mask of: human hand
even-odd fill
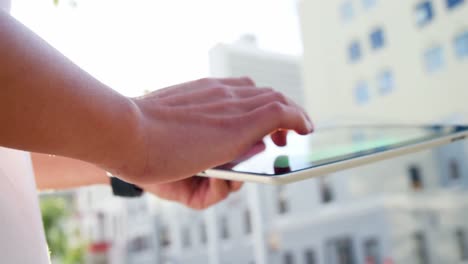
[[[283,95],[269,88],[258,88],[249,78],[232,78],[228,79],[203,79],[182,84],[159,90],[142,97],[131,99],[139,112],[139,132],[136,137],[141,139],[123,160],[116,160],[116,164],[109,166],[111,172],[127,181],[141,185],[172,182],[172,184],[157,188],[166,190],[176,187],[186,189],[194,184],[199,185],[198,181],[190,178],[201,171],[227,163],[247,152],[267,135],[272,134],[273,141],[280,146],[286,144],[286,130],[293,130],[300,134],[307,134],[313,131],[312,122],[303,110]],[[213,185],[220,183],[212,179]]]
[[[173,182],[158,184],[145,184],[141,186],[146,192],[152,193],[163,199],[180,203],[192,209],[199,210],[207,208],[225,199],[230,193],[238,191],[242,187],[243,183],[241,182],[230,181],[221,179],[200,177],[199,176],[196,176]]]

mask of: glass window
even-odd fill
[[[411,186],[413,190],[419,190],[423,188],[423,184],[422,177],[421,169],[417,165],[413,165],[408,168],[408,169]]]
[[[133,239],[128,242],[128,252],[133,253],[144,252],[142,251],[150,250],[151,248],[151,241],[149,237],[138,237]]]
[[[384,33],[382,28],[378,28],[371,32],[370,37],[371,45],[372,49],[377,50],[383,48],[385,45],[385,40]]]
[[[362,0],[363,5],[365,9],[369,9],[375,7],[377,3],[377,0]]]
[[[207,230],[206,225],[203,221],[200,225],[200,241],[202,244],[206,244],[207,242]]]
[[[321,201],[324,203],[328,203],[332,201],[333,199],[333,193],[330,184],[326,178],[325,177],[321,177],[319,181],[320,181],[320,187]]]
[[[369,88],[367,82],[363,81],[359,81],[355,88],[355,99],[357,104],[362,105],[368,103],[370,99],[369,90]]]
[[[374,264],[382,264],[382,261],[380,253],[379,243],[377,239],[367,239],[364,243],[364,245],[365,263]]]
[[[377,76],[377,80],[379,92],[382,96],[383,95],[389,94],[394,88],[395,84],[393,73],[393,72],[389,70],[386,70],[382,72]]]
[[[288,212],[289,210],[288,206],[289,207],[286,195],[286,191],[284,186],[278,186],[277,189],[278,206],[278,210],[279,214],[284,214]]]
[[[465,0],[446,0],[446,5],[448,9],[453,9],[457,7],[465,2]]]
[[[422,27],[429,23],[433,20],[434,16],[434,11],[432,1],[425,1],[420,3],[416,6],[415,11],[416,24],[420,27]]]
[[[286,252],[283,256],[283,263],[286,264],[294,264],[294,257],[292,253],[290,252]]]
[[[354,16],[354,9],[351,1],[344,1],[340,8],[340,13],[342,21],[351,21]]]
[[[245,228],[245,232],[246,234],[250,234],[252,232],[251,215],[249,208],[244,211],[244,218]]]
[[[360,42],[355,41],[351,43],[348,48],[348,54],[350,62],[357,62],[362,56],[361,47],[359,43]]]
[[[468,58],[468,31],[465,32],[457,36],[456,37],[454,42],[456,54],[457,57],[461,59],[465,59]]]
[[[224,239],[229,239],[230,235],[228,224],[228,221],[226,217],[221,217],[220,221],[221,233],[221,238]]]
[[[429,254],[427,242],[425,234],[421,232],[417,232],[416,234],[415,232],[413,239],[414,239],[415,247],[415,251],[416,260],[417,260],[416,264],[429,264]]]
[[[451,159],[449,163],[450,177],[453,180],[459,179],[460,177],[460,169],[458,161],[455,159]]]
[[[316,263],[316,258],[314,250],[310,249],[307,249],[305,252],[304,256],[305,258],[305,264],[316,264],[317,262]]]
[[[353,248],[353,244],[351,238],[345,237],[346,238],[341,238],[328,241],[326,245],[326,264],[356,264],[355,256]]]
[[[461,229],[458,229],[455,234],[456,238],[456,242],[460,253],[460,259],[463,260],[468,260],[468,243],[467,236],[465,231]]]
[[[424,53],[424,61],[425,67],[427,72],[431,73],[436,72],[442,69],[445,64],[444,55],[443,50],[441,46],[437,46],[429,49]]]

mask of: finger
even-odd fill
[[[238,98],[248,98],[262,94],[267,93],[274,91],[272,88],[265,87],[245,86],[231,86],[234,92]]]
[[[256,86],[254,81],[251,78],[247,77],[242,77],[238,78],[226,78],[218,79],[220,82],[226,85],[233,86]]]
[[[287,142],[287,134],[288,132],[289,131],[280,129],[271,134],[271,138],[274,143],[278,146],[286,146]]]
[[[278,102],[273,102],[256,109],[248,114],[243,120],[247,129],[253,129],[252,133],[244,133],[254,137],[249,139],[253,142],[279,129],[293,130],[300,134],[304,135],[312,132],[313,127],[298,108],[285,105]],[[251,126],[251,124],[256,124],[255,126]]]
[[[237,104],[238,104],[241,109],[245,111],[250,111],[259,107],[267,104],[273,102],[279,102],[286,105],[292,106],[300,110],[304,117],[309,123],[313,129],[313,124],[310,118],[303,108],[298,105],[293,101],[282,93],[266,88],[263,93],[259,93],[255,96],[248,97],[243,100],[238,100]]]
[[[227,197],[230,192],[230,187],[227,181],[222,179],[210,178],[209,181],[209,188],[208,193],[206,199],[206,206],[210,206],[219,202],[223,200]]]
[[[230,181],[230,190],[231,192],[235,192],[239,191],[242,187],[243,186],[243,182],[237,181]]]

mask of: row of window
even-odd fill
[[[322,203],[329,203],[333,201],[334,199],[334,194],[330,184],[329,180],[330,179],[325,176],[318,179],[319,180],[319,184],[320,200]],[[289,212],[290,210],[289,201],[288,203],[285,186],[279,186],[277,189],[277,212],[280,214],[285,214]]]
[[[377,92],[381,95],[387,95],[393,91],[395,87],[395,78],[393,72],[390,70],[384,70],[377,74],[376,78],[376,82]],[[368,103],[371,98],[371,91],[370,87],[369,82],[361,80],[356,85],[354,90],[354,94],[355,100],[358,105],[362,105]]]
[[[342,3],[339,10],[340,16],[342,21],[347,22],[351,21],[355,16],[355,5],[353,5],[353,1],[351,0],[347,0]],[[360,3],[366,11],[376,6],[377,2],[377,0],[359,0]]]
[[[434,19],[435,13],[432,0],[429,0],[418,3],[415,8],[415,16],[417,25],[421,27],[427,25]],[[347,0],[342,3],[339,8],[340,17],[343,22],[349,22],[356,16],[355,7],[352,0]],[[464,4],[466,0],[445,0],[445,5],[448,10],[452,10],[457,8]],[[367,10],[372,8],[376,6],[378,0],[361,0],[362,7]]]
[[[342,237],[327,241],[325,248],[325,264],[357,264],[357,254],[353,244],[353,240],[349,237]],[[385,259],[381,251],[379,240],[375,238],[370,238],[363,241],[362,243],[365,263],[379,264],[388,263],[392,263],[390,259]],[[419,231],[413,234],[412,238],[414,247],[413,250],[417,263],[424,264],[430,264],[430,251],[428,242],[426,236],[423,232]],[[303,251],[302,261],[297,261],[296,256],[290,251],[283,253],[283,264],[294,264],[298,263],[311,264],[318,264],[319,262],[316,257],[316,252],[312,249],[309,248]],[[457,258],[462,261],[468,260],[468,238],[465,230],[463,229],[459,228],[455,230],[454,235],[455,244],[458,252]]]
[[[325,245],[325,262],[328,264],[357,264],[356,253],[354,248],[353,241],[350,237],[341,237],[327,241]],[[378,239],[374,238],[370,238],[362,242],[365,263],[382,264],[383,260]],[[296,258],[292,252],[285,252],[283,255],[283,264],[290,264],[302,263],[307,264],[318,264],[319,262],[317,259],[315,251],[311,248],[304,250],[302,261],[296,261],[300,258]]]
[[[423,27],[427,25],[431,22],[432,22],[435,16],[435,12],[432,0],[429,0],[418,3],[415,8],[415,15],[416,23],[419,27]],[[446,7],[448,10],[452,10],[457,8],[461,6],[465,1],[466,0],[446,0]]]
[[[231,238],[231,232],[230,232],[228,219],[225,215],[219,218],[219,235],[222,240],[227,240]],[[251,214],[249,209],[245,209],[243,213],[243,222],[244,234],[248,235],[252,233],[252,229]],[[192,245],[192,236],[189,228],[187,226],[181,230],[182,248],[190,248]],[[200,243],[204,245],[208,241],[206,224],[203,222],[201,222],[199,228],[199,235]],[[163,247],[168,247],[171,243],[168,230],[167,228],[163,228],[161,232],[160,240]]]
[[[371,49],[375,51],[379,50],[385,47],[386,43],[385,33],[384,33],[383,29],[379,27],[370,32],[369,37],[369,41]],[[352,63],[354,63],[360,61],[363,56],[363,49],[361,44],[358,40],[354,40],[349,44],[348,49],[348,60]]]
[[[422,168],[416,164],[413,164],[408,167],[408,177],[411,188],[416,191],[420,190],[424,188],[424,177]],[[320,199],[322,203],[330,203],[335,199],[333,190],[329,178],[325,177],[319,178],[319,185]],[[279,214],[286,214],[291,210],[287,198],[285,186],[279,186],[277,189],[277,209]],[[448,160],[449,176],[451,180],[457,180],[461,178],[461,172],[460,165],[456,159]],[[227,240],[231,238],[228,219],[225,215],[219,219],[220,237],[223,240]],[[243,231],[246,236],[252,233],[252,229],[251,214],[249,209],[245,209],[243,212]],[[192,246],[192,238],[189,228],[183,228],[181,234],[183,248],[188,248]],[[171,244],[169,233],[167,228],[163,228],[161,232],[161,246],[166,247]],[[207,231],[205,222],[201,222],[199,230],[200,232],[199,236],[201,244],[207,244]]]
[[[419,190],[423,188],[424,187],[423,172],[419,165],[413,164],[412,165],[408,167],[408,174],[410,182],[411,188],[414,190]],[[449,160],[447,165],[449,171],[448,172],[449,179],[452,181],[456,181],[462,178],[460,165],[459,163],[456,159],[452,159],[450,160]]]
[[[424,52],[423,57],[425,70],[429,73],[434,73],[439,71],[445,67],[446,61],[446,55],[444,49],[441,45],[435,45]],[[456,36],[453,40],[453,47],[455,56],[460,60],[464,60],[468,59],[468,31],[464,31]]]

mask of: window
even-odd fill
[[[363,81],[359,81],[355,88],[354,94],[355,92],[355,100],[357,104],[362,105],[368,103],[370,99],[369,90],[369,88],[367,82]]]
[[[371,32],[370,36],[370,40],[372,49],[377,50],[378,50],[384,47],[385,45],[385,40],[384,33],[381,27]]]
[[[228,221],[226,217],[221,217],[220,223],[221,231],[221,238],[224,239],[229,239],[230,236],[228,224]]]
[[[283,256],[283,263],[286,264],[294,264],[294,257],[292,253],[290,252],[286,252]]]
[[[468,260],[468,239],[465,231],[461,229],[457,229],[455,233],[456,241],[460,254],[460,260]]]
[[[245,232],[246,234],[250,234],[252,231],[251,214],[249,209],[246,209],[244,212],[244,218],[245,228]]]
[[[413,238],[414,240],[415,251],[416,251],[414,255],[416,256],[417,263],[415,264],[429,264],[429,254],[426,237],[423,232],[419,232],[415,233]]]
[[[346,1],[341,5],[340,9],[340,13],[342,21],[346,22],[352,20],[352,19],[354,16],[354,11],[353,6],[351,1]]]
[[[364,249],[365,259],[364,259],[366,264],[382,264],[382,261],[380,253],[379,243],[377,239],[367,239],[364,243]]]
[[[362,0],[363,5],[365,9],[370,9],[376,6],[377,0]]]
[[[288,212],[289,210],[288,206],[289,207],[287,199],[286,194],[285,186],[278,186],[277,189],[278,206],[278,210],[279,214],[284,214]]]
[[[307,249],[305,252],[304,256],[305,258],[305,264],[316,264],[317,262],[316,263],[316,258],[314,250],[310,249]]]
[[[150,238],[146,237],[138,237],[128,242],[128,251],[132,253],[142,252],[147,250],[151,249],[151,242]]]
[[[206,244],[207,242],[207,230],[206,225],[203,221],[200,225],[200,241],[202,244]]]
[[[185,248],[187,248],[191,246],[191,245],[190,228],[183,228],[182,231],[182,246]]]
[[[424,53],[424,61],[425,67],[427,72],[432,73],[436,72],[442,69],[445,63],[444,58],[443,50],[441,46],[436,46],[431,48]]]
[[[455,47],[456,56],[460,59],[467,59],[468,57],[468,31],[465,31],[465,32],[455,37],[454,43]]]
[[[420,27],[422,27],[426,25],[432,21],[434,17],[434,11],[432,1],[425,1],[420,3],[416,6],[415,11],[416,24]]]
[[[326,245],[326,264],[356,264],[355,256],[353,248],[353,244],[351,238],[345,237],[346,238],[341,238],[328,241]]]
[[[446,0],[446,5],[448,9],[453,9],[457,7],[465,2],[465,0]]]
[[[449,167],[450,177],[452,180],[455,180],[460,178],[460,169],[459,164],[456,159],[451,159],[449,163]]]
[[[168,227],[163,227],[161,228],[160,237],[160,244],[163,248],[168,247],[171,245],[170,235]]]
[[[360,42],[354,41],[349,45],[348,50],[349,61],[351,62],[355,62],[359,61],[362,55],[361,51],[361,47],[359,43]]]
[[[385,95],[390,93],[394,88],[395,84],[393,73],[393,72],[389,70],[386,70],[382,72],[377,76],[377,80],[379,92],[381,95]]]
[[[332,201],[333,199],[333,194],[332,190],[328,181],[325,177],[322,177],[318,180],[320,181],[319,185],[320,187],[321,201],[324,203],[328,203]]]
[[[412,189],[415,190],[419,190],[423,188],[422,174],[420,169],[419,166],[413,165],[409,167],[408,171]]]

